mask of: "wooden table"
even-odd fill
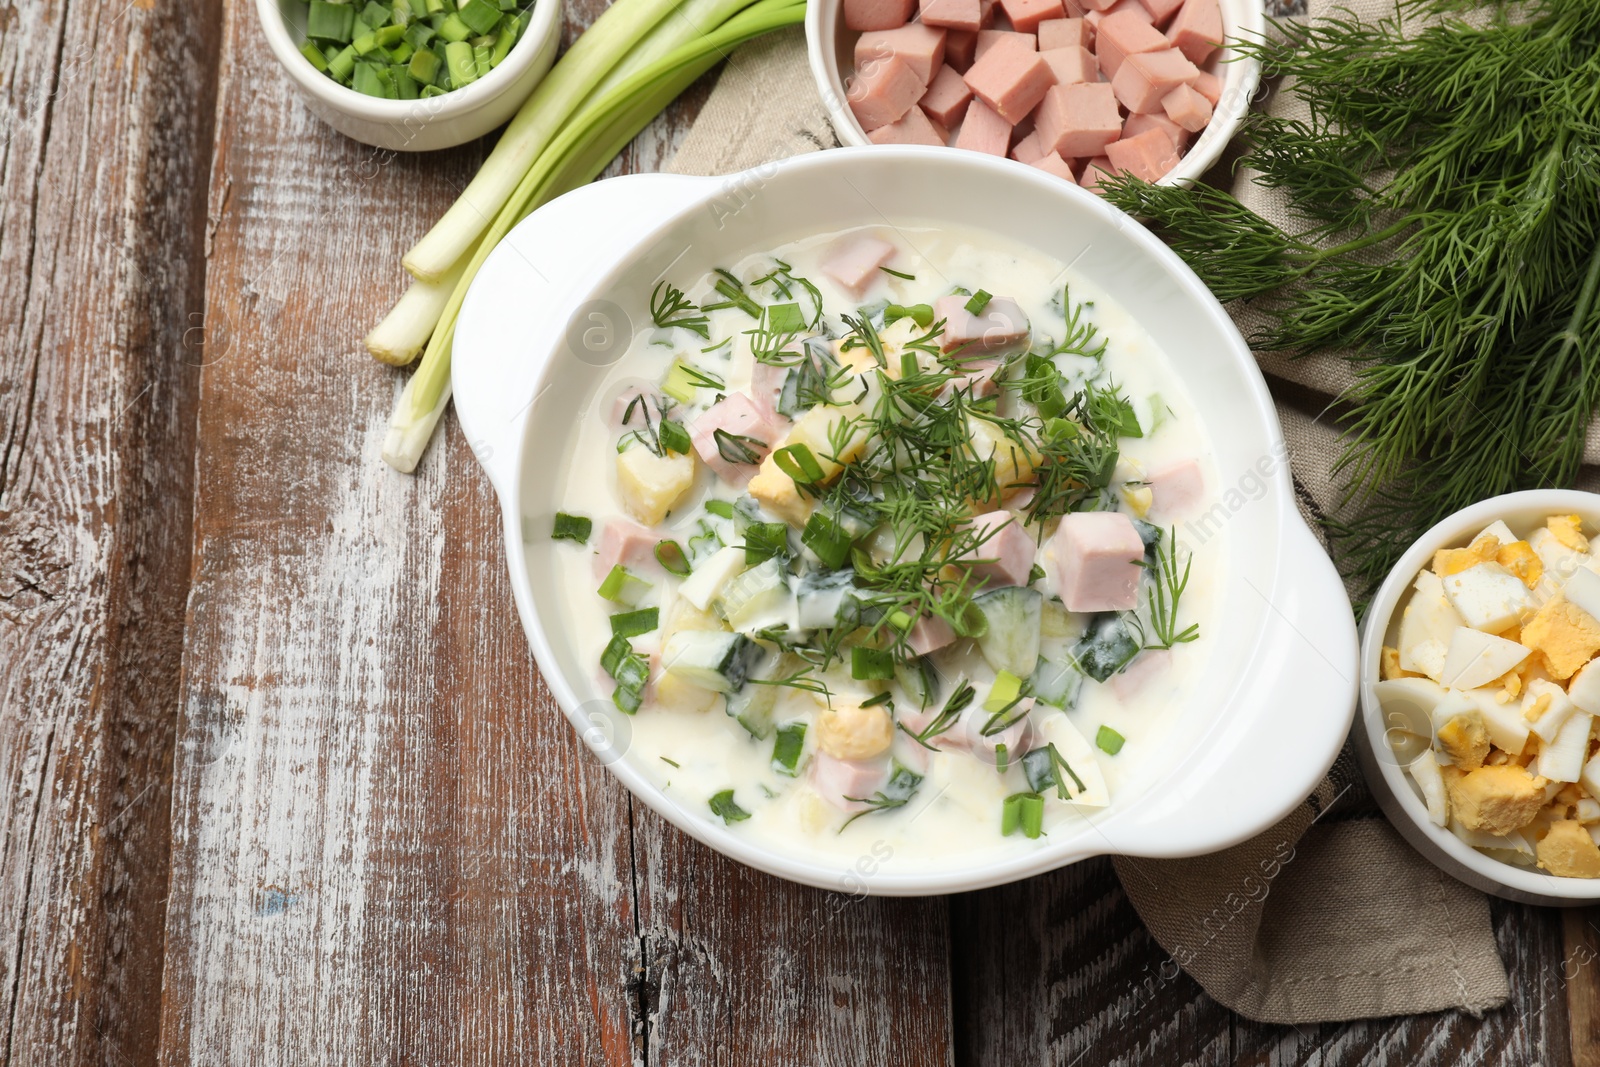
[[[728,1063],[1398,1063],[1596,1064],[1595,915],[1495,905],[1516,1000],[1484,1021],[1456,1015],[1300,1028],[1253,1025],[1220,1008],[1183,975],[1172,976],[1102,860],[1004,889],[939,900],[855,899],[790,885],[725,862],[632,801],[579,744],[538,678],[512,610],[492,494],[451,420],[414,478],[379,463],[383,427],[404,376],[365,357],[358,339],[402,288],[398,257],[479,164],[484,144],[419,158],[384,156],[333,134],[305,112],[264,50],[251,3],[214,0],[26,0],[0,7],[0,67],[6,88],[0,227],[0,660],[4,849],[0,864],[0,1031],[5,1065]],[[617,170],[659,167],[704,97],[702,85],[628,149]],[[600,6],[577,0],[568,39]]]

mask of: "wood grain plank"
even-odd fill
[[[1572,1063],[1576,1067],[1600,1067],[1600,908],[1567,908],[1562,915],[1565,953],[1562,974],[1566,987]]]
[[[1491,907],[1500,948],[1511,975],[1512,1003],[1480,1020],[1461,1012],[1296,1027],[1252,1023],[1220,1006],[1174,964],[1143,928],[1106,860],[1092,860],[1022,884],[954,898],[951,907],[956,1006],[957,1063],[978,1065],[1046,1062],[1087,1067],[1104,1064],[1291,1065],[1448,1065],[1460,1062],[1517,1067],[1534,1063],[1556,1067],[1574,1062],[1567,1043],[1568,956],[1562,944],[1562,912],[1495,901]]]
[[[152,1062],[157,1038],[171,754],[188,558],[195,380],[184,340],[201,299],[205,180],[209,155],[217,5],[209,0],[103,4],[60,0],[6,5],[0,14],[0,278],[0,523],[0,1063],[58,1065]]]

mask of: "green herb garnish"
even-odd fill
[[[725,824],[730,825],[750,818],[750,813],[742,808],[734,801],[734,789],[726,789],[715,794],[709,798],[709,807],[713,814],[722,818]]]
[[[652,319],[656,327],[662,329],[680,327],[698,334],[702,339],[709,340],[709,319],[702,313],[698,313],[693,303],[687,299],[684,292],[664,280],[658,283],[652,294],[650,304]]]
[[[551,536],[553,540],[570,540],[580,544],[586,544],[592,532],[592,520],[586,517],[557,512],[554,518],[553,528]]]

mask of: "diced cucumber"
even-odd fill
[[[720,597],[728,583],[745,569],[743,548],[730,546],[719,550],[695,566],[691,574],[679,587],[679,594],[701,611],[708,610],[711,604]]]
[[[1160,528],[1143,520],[1135,518],[1132,521],[1145,547],[1145,557],[1147,561],[1154,563],[1164,533]]]
[[[834,628],[847,602],[855,594],[854,572],[849,569],[828,571],[817,571],[790,578],[790,584],[798,603],[797,623],[800,630]]]
[[[790,590],[781,562],[775,556],[739,574],[725,584],[720,595],[714,602],[719,611],[733,629],[748,632],[774,626],[785,625],[792,629],[798,628],[795,594]]]
[[[797,777],[800,759],[803,753],[804,742],[807,726],[803,721],[792,721],[779,726],[776,731],[771,764],[773,770],[788,777]]]
[[[1071,650],[1071,656],[1083,673],[1099,682],[1104,682],[1127,666],[1140,651],[1141,643],[1116,612],[1097,615],[1088,632]]]
[[[735,719],[755,738],[764,739],[773,733],[773,717],[778,695],[778,686],[766,684],[745,684],[743,688],[726,696],[726,713]]]
[[[938,701],[940,694],[940,684],[939,677],[930,660],[925,656],[896,666],[895,678],[917,709],[926,709]]]
[[[722,631],[677,631],[667,642],[662,655],[663,669],[691,684],[720,693],[733,693],[744,687],[748,678],[765,663],[769,655],[767,650],[744,635]]]
[[[1030,680],[1031,693],[1042,702],[1058,708],[1067,709],[1075,707],[1085,677],[1071,661],[1059,663],[1047,658],[1041,658]]]
[[[1046,639],[1076,638],[1082,635],[1084,628],[1083,616],[1070,613],[1058,599],[1049,598],[1042,603],[1041,636]]]
[[[1019,677],[1028,677],[1033,673],[1039,656],[1040,647],[1043,597],[1037,590],[1024,587],[1006,587],[975,598],[974,603],[982,613],[987,623],[986,631],[977,639],[985,660],[997,671],[1006,671]]]

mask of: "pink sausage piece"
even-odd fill
[[[916,23],[912,23],[892,29],[863,33],[856,43],[854,51],[855,68],[858,74],[871,65],[887,61],[891,57],[896,57],[909,66],[922,86],[926,86],[943,61],[946,31]]]
[[[1169,464],[1151,473],[1147,480],[1152,496],[1150,515],[1153,521],[1162,522],[1195,514],[1205,499],[1205,480],[1199,464],[1195,459],[1186,459]]]
[[[1215,75],[1208,72],[1202,71],[1191,85],[1212,105],[1213,109],[1220,103],[1222,92],[1222,83]]]
[[[915,7],[915,0],[843,0],[843,11],[846,28],[852,31],[871,31],[892,29],[907,24]]]
[[[1075,47],[1090,48],[1093,42],[1092,28],[1081,18],[1060,18],[1047,20],[1040,23],[1036,32],[1038,45],[1041,52],[1062,48]]]
[[[1036,107],[1055,80],[1049,64],[1033,50],[1023,51],[1019,45],[1004,45],[990,49],[979,57],[963,77],[975,95],[1013,126],[1024,118]]]
[[[846,238],[829,250],[822,262],[822,271],[857,297],[881,276],[880,268],[892,260],[897,252],[896,246],[883,238],[867,234],[857,234]]]
[[[1118,0],[1080,0],[1081,5],[1088,11],[1103,11],[1111,7]]]
[[[933,121],[948,129],[962,121],[972,97],[972,93],[962,76],[955,68],[946,63],[942,66],[919,102],[921,110]]]
[[[1039,54],[1049,66],[1058,85],[1092,83],[1100,80],[1097,60],[1089,50],[1079,45],[1064,48],[1044,50]]]
[[[1035,35],[1006,30],[986,30],[977,33],[974,57],[974,62],[985,57],[993,48],[1014,48],[1020,51],[1037,51],[1037,39]]]
[[[1007,155],[1013,126],[981,100],[973,100],[969,106],[955,143],[955,147],[1003,157]]]
[[[1058,153],[1053,152],[1031,163],[1031,165],[1064,180],[1076,184],[1078,178],[1069,164]]]
[[[874,144],[908,144],[938,147],[946,147],[948,135],[944,129],[933,122],[920,107],[913,107],[898,121],[869,131],[868,137]]]
[[[1174,46],[1143,17],[1142,8],[1140,13],[1129,11],[1119,11],[1108,15],[1101,21],[1096,33],[1096,56],[1100,69],[1107,78],[1114,80],[1126,58],[1132,55],[1165,50]]]
[[[1172,141],[1175,150],[1180,151],[1188,145],[1190,138],[1190,133],[1163,114],[1135,114],[1128,117],[1124,124],[1122,134],[1123,138],[1132,138],[1151,129],[1160,129]]]
[[[840,760],[818,750],[812,759],[811,774],[814,787],[823,798],[841,810],[852,813],[868,810],[868,805],[860,802],[884,788],[888,779],[888,764],[886,760],[868,761]]]
[[[1085,166],[1079,180],[1080,186],[1091,191],[1098,193],[1101,177],[1114,177],[1120,172],[1111,162],[1108,157],[1099,156],[1090,160]]]
[[[945,62],[959,73],[968,70],[975,59],[979,33],[972,32],[949,31],[946,40]]]
[[[757,360],[752,369],[750,390],[751,398],[761,417],[772,427],[777,427],[790,421],[778,412],[777,405],[789,368],[763,362]]]
[[[1168,136],[1158,129],[1150,129],[1135,137],[1122,139],[1106,146],[1107,157],[1121,171],[1125,171],[1147,182],[1156,182],[1178,164],[1178,155]]]
[[[1118,700],[1126,703],[1153,682],[1168,672],[1171,665],[1171,652],[1166,650],[1151,650],[1139,654],[1130,665],[1110,679],[1110,684]]]
[[[1166,35],[1172,46],[1178,48],[1195,64],[1202,65],[1217,51],[1224,37],[1220,10],[1217,0],[1187,0],[1171,22]]]
[[[1184,0],[1137,0],[1150,15],[1155,25],[1159,27],[1165,26],[1178,10],[1183,6]]]
[[[1176,88],[1162,99],[1162,107],[1169,119],[1178,126],[1192,133],[1202,130],[1211,120],[1213,109],[1209,101],[1192,86],[1186,84]]]
[[[1106,145],[1118,139],[1122,129],[1122,119],[1111,85],[1101,82],[1058,86],[1048,90],[1035,117],[1040,147],[1059,153],[1064,158],[1082,158],[1103,155]]]
[[[1162,100],[1179,87],[1185,87],[1198,76],[1200,70],[1177,49],[1166,49],[1161,51],[1144,53],[1128,56],[1112,80],[1112,86],[1118,100],[1133,113],[1151,114],[1163,111]]]
[[[956,641],[956,635],[947,622],[937,616],[927,615],[918,618],[906,638],[908,648],[917,656],[925,655],[948,646]]]
[[[615,566],[620,565],[637,573],[656,566],[654,551],[661,537],[626,519],[613,519],[608,521],[602,531],[593,562],[593,571],[597,580],[603,580]]]
[[[999,0],[1000,5],[1015,30],[1023,32],[1036,33],[1041,22],[1063,18],[1065,14],[1062,0]]]
[[[924,91],[924,83],[913,68],[896,54],[859,67],[846,93],[848,105],[863,128],[869,131],[896,121],[914,106]]]
[[[1104,19],[1113,15],[1124,12],[1137,16],[1140,20],[1152,25],[1154,21],[1146,8],[1137,0],[1118,0],[1111,7],[1103,11],[1090,11],[1085,16],[1085,20],[1092,30],[1097,30]]]
[[[960,729],[968,749],[977,757],[993,764],[997,763],[997,748],[1003,744],[1006,748],[1008,764],[1016,762],[1028,751],[1032,732],[1028,714],[1035,702],[1034,697],[1024,697],[1017,706],[1006,712],[1007,720],[1016,719],[1002,729],[985,737],[983,730],[995,713],[986,710],[981,703],[974,703],[963,713]]]
[[[981,26],[981,6],[978,0],[920,0],[920,21],[925,25],[967,32],[976,32]]]
[[[973,315],[966,307],[970,297],[954,294],[938,298],[934,304],[935,321],[944,320],[945,330],[940,346],[945,353],[958,352],[961,360],[976,359],[1012,348],[1029,338],[1029,322],[1016,301],[1003,297],[991,297],[981,315]],[[974,109],[982,105],[975,102]]]
[[[985,588],[1026,585],[1034,562],[1036,547],[1034,540],[1026,531],[1020,518],[1007,511],[999,510],[977,516],[971,521],[972,528],[985,541],[957,557],[958,561],[984,560],[971,567],[972,578],[984,583]]]
[[[1019,140],[1011,149],[1010,158],[1026,164],[1032,164],[1044,156],[1044,151],[1039,145],[1036,133],[1032,133]]]
[[[690,437],[697,452],[704,463],[730,484],[742,486],[755,474],[756,466],[767,454],[776,438],[774,427],[764,418],[754,402],[746,394],[735,392],[727,395],[699,416],[691,426]],[[736,462],[724,457],[717,436],[718,429],[726,434],[749,439],[736,442],[740,447],[748,449],[755,458],[753,463]]]
[[[1123,611],[1136,608],[1145,547],[1130,518],[1119,512],[1080,512],[1064,515],[1051,544],[1058,574],[1058,591],[1067,610],[1077,612]]]

